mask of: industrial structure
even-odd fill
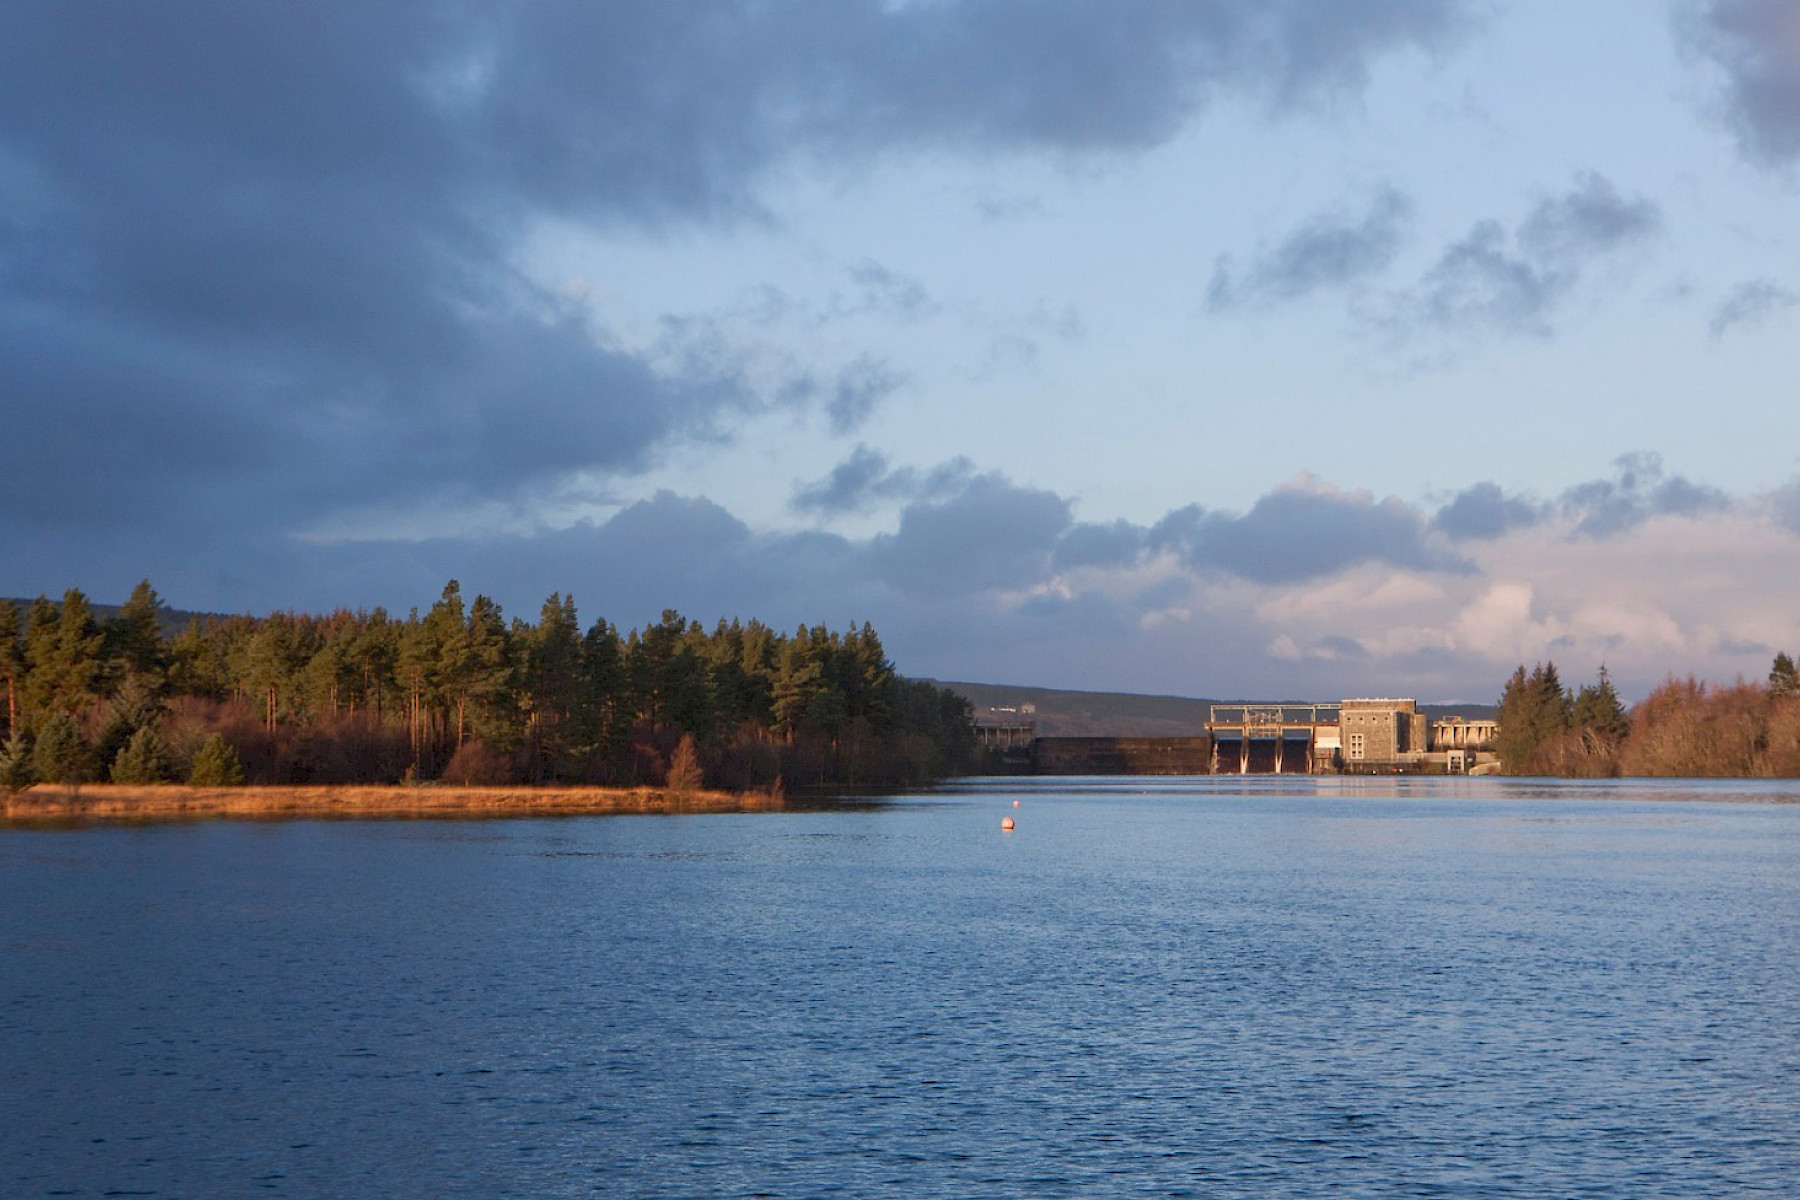
[[[1433,720],[1410,698],[1354,698],[1329,704],[1212,704],[1204,736],[1171,738],[1121,737],[1039,737],[1031,709],[992,709],[977,721],[976,735],[996,769],[1037,774],[1461,774],[1495,769],[1497,724],[1493,719],[1452,716]]]
[[[1213,743],[1212,772],[1231,774],[1405,773],[1465,774],[1481,764],[1498,761],[1493,749],[1498,726],[1493,720],[1453,717],[1430,721],[1413,699],[1359,698],[1324,705],[1213,705],[1207,729]]]

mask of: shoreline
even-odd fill
[[[65,786],[39,784],[0,799],[0,821],[10,824],[71,820],[138,821],[216,818],[307,818],[394,819],[620,814],[724,813],[784,810],[786,799],[761,792],[739,793],[705,790],[679,795],[657,788],[615,788],[584,786],[322,785],[251,785],[213,788],[184,785],[145,785],[89,784],[73,790]]]

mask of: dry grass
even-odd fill
[[[734,812],[775,810],[784,807],[783,799],[764,794],[693,791],[678,796],[660,789],[634,788],[491,786],[253,786],[205,788],[182,785],[84,785],[77,790],[41,784],[0,799],[0,815],[11,822],[53,819],[158,820],[215,817],[240,818],[319,817],[380,819],[529,816],[569,814]]]

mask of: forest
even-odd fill
[[[664,785],[674,768],[684,784],[726,789],[914,784],[967,768],[975,754],[968,702],[948,690],[898,676],[869,624],[839,632],[818,625],[782,634],[758,622],[720,621],[711,631],[671,610],[654,626],[626,632],[602,619],[582,628],[573,598],[553,593],[534,624],[507,617],[490,597],[467,599],[453,579],[430,609],[397,618],[383,610],[193,618],[177,632],[164,631],[164,605],[146,580],[105,620],[78,589],[23,605],[0,599],[0,788],[17,789],[35,782],[376,783]]]
[[[1618,776],[1709,777],[1800,777],[1800,671],[1786,651],[1776,654],[1765,684],[1739,680],[1730,686],[1712,686],[1691,677],[1667,679],[1627,712],[1602,666],[1596,682],[1572,692],[1563,686],[1553,662],[1538,664],[1529,672],[1521,665],[1506,684],[1498,706],[1498,754],[1508,774],[1595,778]]]

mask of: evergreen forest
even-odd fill
[[[643,630],[624,631],[602,619],[582,628],[571,596],[551,594],[534,624],[511,618],[488,596],[465,597],[453,579],[430,609],[397,618],[383,610],[193,618],[177,633],[164,632],[162,601],[145,581],[116,613],[101,620],[80,590],[22,605],[0,599],[0,789],[42,782],[389,783],[664,785],[675,766],[681,784],[730,789],[913,784],[968,768],[975,754],[968,702],[951,691],[898,676],[869,624],[839,632],[817,625],[782,634],[758,622],[721,621],[709,630],[671,610]]]

